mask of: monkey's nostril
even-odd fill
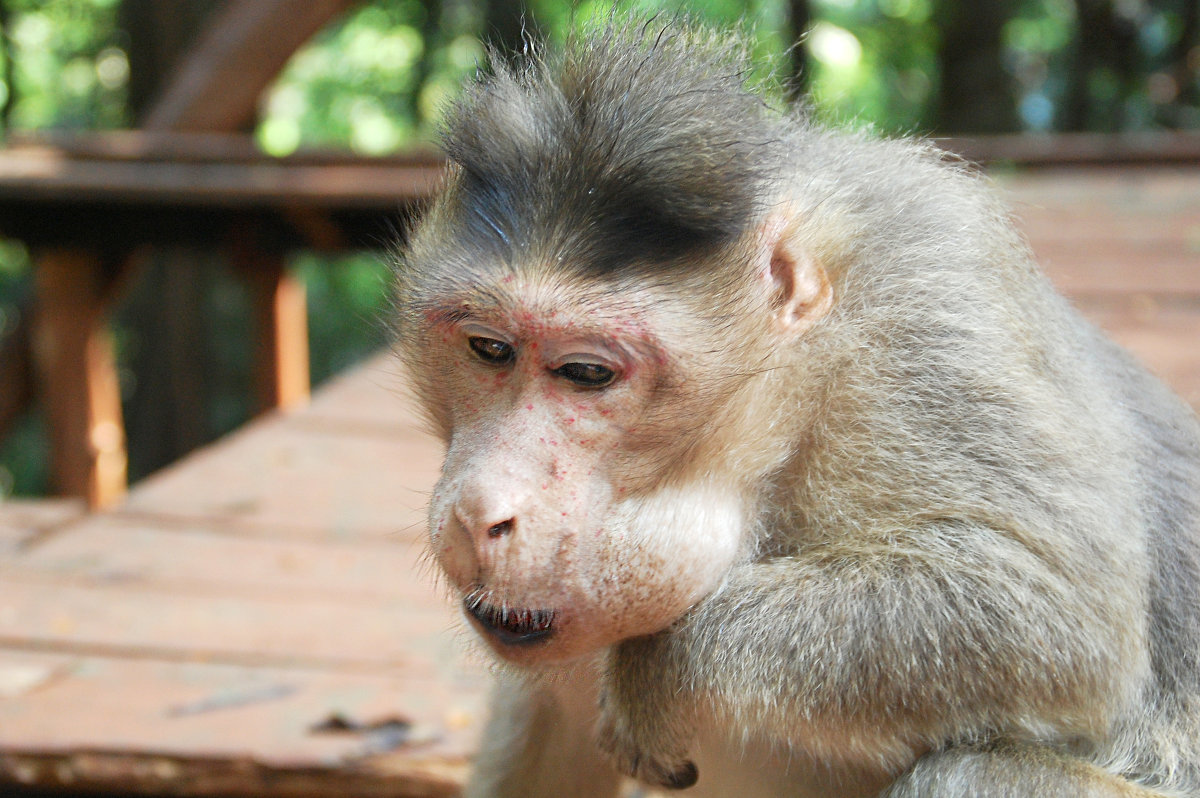
[[[498,523],[488,528],[487,532],[489,537],[496,538],[506,535],[512,532],[515,525],[514,519],[509,519]]]

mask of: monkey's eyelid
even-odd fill
[[[613,364],[613,358],[590,352],[576,351],[556,357],[551,360],[553,370],[568,364],[579,364],[592,365],[613,370],[618,370]]]
[[[497,340],[506,343],[510,343],[506,334],[496,329],[477,323],[462,324],[460,330],[469,337],[474,337]]]

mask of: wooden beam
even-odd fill
[[[96,256],[83,250],[62,249],[45,251],[37,259],[34,271],[39,311],[35,323],[33,350],[43,391],[50,437],[52,482],[59,494],[84,497],[93,509],[115,505],[125,494],[127,461],[116,361],[111,335],[104,321],[115,277]]]
[[[146,130],[231,131],[246,128],[254,120],[260,96],[297,49],[336,16],[355,4],[358,0],[233,0],[199,36],[194,47],[181,62],[140,126]]]

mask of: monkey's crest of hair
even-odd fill
[[[744,41],[689,25],[653,21],[635,26],[609,27],[600,35],[579,34],[553,54],[534,47],[519,62],[509,63],[493,52],[491,73],[482,73],[452,108],[445,124],[444,147],[459,176],[451,185],[451,198],[460,222],[476,242],[489,241],[506,258],[527,250],[569,251],[574,264],[600,275],[643,261],[686,262],[686,255],[735,241],[757,219],[782,147],[778,115],[744,87],[751,65]]]

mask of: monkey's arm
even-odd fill
[[[622,642],[613,653],[602,742],[621,768],[635,771],[642,778],[668,785],[687,775],[687,750],[698,709],[716,714],[730,728],[765,729],[820,757],[894,757],[897,766],[919,751],[990,730],[1018,734],[1086,734],[1100,730],[1108,719],[1106,709],[1121,699],[1133,681],[1123,676],[1141,663],[1139,600],[1100,564],[1069,570],[998,532],[958,522],[891,535],[887,540],[814,546],[796,556],[743,565],[730,572],[727,583],[664,633]]]
[[[464,793],[464,798],[615,798],[620,788],[620,776],[596,748],[592,736],[596,718],[596,673],[582,667],[578,672],[556,677],[523,677],[510,674],[499,676],[493,688],[490,720],[482,736],[471,779]]]

